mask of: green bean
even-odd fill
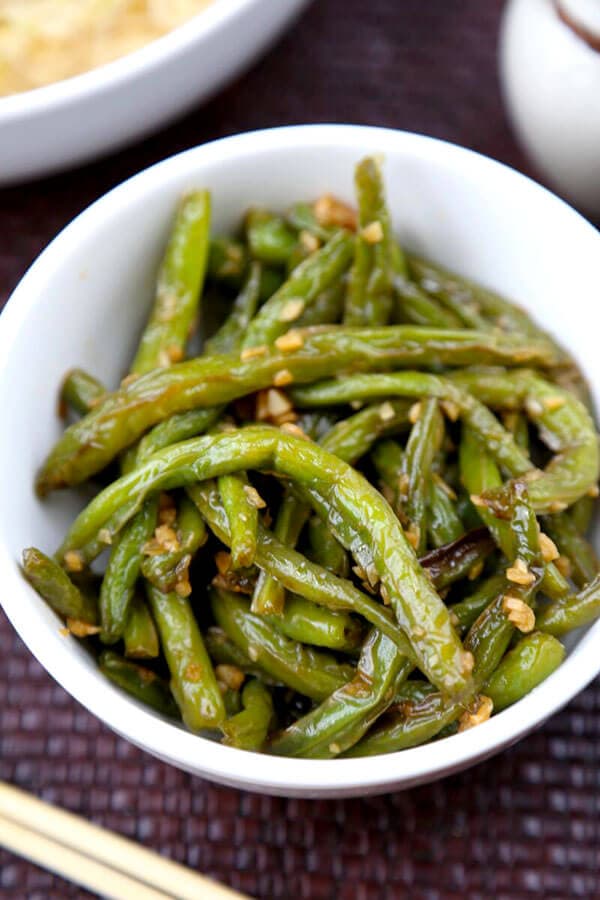
[[[259,680],[253,679],[244,686],[242,693],[243,710],[225,721],[222,726],[224,736],[223,743],[227,745],[237,747],[241,749],[259,751],[264,745],[274,715],[272,699],[269,691]]]
[[[596,575],[593,580],[578,593],[560,599],[554,602],[537,614],[536,621],[537,626],[540,630],[556,636],[560,636],[574,629],[588,624],[596,619],[600,614],[600,575]]]
[[[168,550],[144,557],[141,564],[141,573],[149,581],[165,593],[176,589],[180,585],[180,590],[185,587],[188,580],[188,572],[191,561],[199,548],[203,546],[207,539],[207,530],[203,519],[194,503],[184,495],[178,503],[176,526],[179,548],[175,550]]]
[[[307,559],[293,549],[283,545],[260,524],[256,563],[283,584],[286,589],[331,610],[357,613],[389,637],[399,648],[401,652],[414,658],[409,642],[393,621],[391,611],[359,590],[350,582],[335,576]],[[188,491],[218,538],[227,544],[229,540],[227,516],[220,504],[219,492],[208,483],[203,485],[192,485]]]
[[[107,465],[119,452],[139,439],[147,429],[174,414],[227,403],[244,395],[269,386],[281,371],[287,371],[296,383],[307,382],[349,370],[435,365],[460,366],[469,363],[535,364],[544,365],[553,362],[553,353],[544,345],[532,345],[512,336],[486,335],[465,331],[450,332],[413,326],[390,326],[383,329],[349,329],[333,326],[325,330],[301,332],[294,336],[294,346],[303,345],[297,350],[274,348],[258,357],[240,359],[237,355],[206,357],[175,364],[168,369],[159,369],[128,384],[111,394],[82,419],[68,427],[44,463],[35,483],[40,497],[54,489],[80,483]]]
[[[252,502],[254,496],[258,496],[255,490],[249,484],[247,478],[235,474],[219,476],[218,481],[218,486],[224,508],[227,514],[231,539],[231,555],[232,565],[234,569],[249,567],[253,564],[256,552],[258,520],[258,509],[255,502]]]
[[[203,634],[206,647],[213,662],[220,664],[232,665],[239,669],[245,674],[262,680],[264,684],[272,685],[279,684],[273,679],[232,642],[223,630],[216,626],[210,626]]]
[[[350,570],[349,560],[345,550],[331,534],[325,524],[316,516],[312,516],[308,522],[308,538],[310,550],[309,557],[315,562],[331,572],[342,577],[348,577]]]
[[[578,531],[572,517],[567,512],[557,515],[544,517],[542,523],[544,531],[552,538],[561,554],[569,559],[571,565],[573,582],[580,588],[591,581],[599,571],[600,565],[592,546]]]
[[[360,547],[368,549],[376,576],[380,580],[401,627],[408,636],[419,658],[419,665],[432,682],[449,693],[461,692],[469,681],[463,670],[461,646],[451,625],[446,609],[419,565],[394,514],[378,492],[354,469],[317,445],[270,428],[251,426],[240,430],[196,438],[155,454],[148,462],[102,491],[76,519],[59,553],[79,549],[95,537],[101,528],[110,534],[133,514],[149,493],[165,490],[248,468],[267,468],[293,480],[303,490],[322,497],[327,510],[326,518],[331,530],[360,563]],[[322,507],[316,511],[322,516]]]
[[[344,307],[344,282],[340,280],[321,292],[310,305],[306,306],[294,324],[294,328],[303,329],[316,326],[338,324],[341,320]]]
[[[504,573],[495,573],[485,580],[476,591],[450,607],[451,617],[456,619],[457,625],[462,632],[469,629],[478,617],[485,609],[506,587],[506,579]]]
[[[287,598],[284,610],[281,615],[268,615],[267,620],[284,635],[299,642],[342,652],[352,653],[360,648],[360,643],[364,633],[361,624],[347,612],[333,611],[317,605],[311,601],[296,595],[292,595]]]
[[[131,372],[143,374],[159,366],[164,366],[181,359],[196,315],[207,263],[210,221],[210,194],[206,191],[196,191],[184,197],[179,207],[158,277],[155,304],[141,338],[137,353],[131,367]]]
[[[402,522],[406,524],[406,518],[401,499],[400,487],[404,464],[404,452],[397,442],[392,440],[385,440],[377,444],[373,450],[371,458],[380,480],[382,492]]]
[[[275,737],[269,745],[270,752],[279,755],[309,758],[333,758],[358,742],[372,724],[393,701],[395,688],[399,682],[407,677],[412,668],[411,663],[399,653],[397,647],[382,634],[373,630],[364,645],[355,675],[348,683],[338,689],[316,708]]]
[[[498,468],[472,430],[464,427],[459,452],[459,457],[462,480],[471,495],[480,495],[498,489],[502,483]],[[477,512],[492,534],[498,546],[509,560],[514,560],[518,554],[515,544],[515,535],[510,524],[497,518],[495,514],[484,506],[478,506]],[[543,575],[543,589],[550,597],[557,598],[570,592],[568,583],[552,563],[546,565]],[[530,482],[528,486],[529,491],[535,482]]]
[[[247,249],[245,245],[228,237],[214,236],[210,242],[207,263],[207,275],[214,280],[222,281],[239,287],[245,274],[247,263]]]
[[[76,587],[67,574],[55,561],[36,548],[32,547],[23,551],[22,559],[24,575],[38,593],[57,614],[65,618],[94,625],[97,620],[97,612],[96,605],[88,594]]]
[[[322,700],[351,678],[353,673],[352,667],[338,662],[330,655],[322,651],[312,649],[286,637],[263,618],[250,612],[249,604],[238,595],[213,588],[211,592],[212,611],[217,623],[234,643],[254,662],[276,680],[314,700]]]
[[[565,650],[558,640],[550,635],[536,632],[522,638],[514,648],[508,652],[490,678],[484,688],[485,694],[492,699],[496,713],[516,702],[527,694],[554,672],[563,661],[565,654]]]
[[[297,245],[297,236],[281,217],[262,209],[254,208],[247,213],[245,225],[248,244],[251,255],[259,261],[274,265],[285,265]]]
[[[291,323],[299,317],[305,308],[315,301],[320,294],[340,278],[350,261],[352,252],[353,240],[349,234],[340,232],[336,235],[320,250],[310,256],[295,269],[287,280],[263,305],[249,326],[243,347],[250,348],[272,343],[289,329]]]
[[[335,233],[336,229],[334,228],[321,225],[316,218],[313,206],[303,203],[297,203],[288,210],[286,217],[289,224],[295,229],[300,232],[305,231],[317,237],[319,240],[326,241]]]
[[[260,298],[260,291],[262,268],[259,263],[254,262],[249,266],[248,274],[240,291],[233,303],[226,320],[213,337],[207,340],[204,345],[204,354],[210,354],[228,353],[238,349],[249,326],[257,310]]]
[[[138,463],[144,462],[156,452],[178,442],[192,438],[209,431],[216,423],[222,415],[222,407],[217,408],[195,409],[174,415],[159,423],[142,438],[137,446],[136,459]]]
[[[429,297],[413,282],[401,275],[395,275],[392,284],[396,300],[397,312],[399,321],[406,321],[416,325],[420,325],[444,328],[455,328],[460,326],[460,320],[451,312]]]
[[[62,385],[60,396],[60,404],[69,407],[79,414],[84,415],[106,394],[105,389],[99,380],[81,369],[73,369],[66,375]]]
[[[131,604],[129,613],[123,634],[125,650],[125,656],[129,658],[154,658],[159,656],[160,649],[156,627],[142,595],[136,594]]]
[[[390,317],[392,302],[392,280],[395,260],[389,213],[386,206],[382,176],[378,162],[371,156],[360,161],[355,170],[355,180],[359,210],[359,228],[354,249],[354,260],[350,274],[344,320],[347,325],[385,325]],[[404,258],[400,255],[398,269],[405,268]]]
[[[581,498],[573,504],[572,508],[569,510],[569,514],[572,519],[576,529],[581,534],[585,534],[588,530],[593,516],[596,510],[597,501],[590,496],[586,495]]]
[[[406,482],[406,487],[401,486],[400,500],[410,523],[410,529],[416,541],[416,552],[422,554],[426,548],[427,525],[427,503],[433,460],[440,448],[444,433],[443,421],[438,402],[434,397],[422,401],[420,415],[411,430],[404,454],[402,474]]]
[[[439,476],[434,471],[429,487],[429,493],[427,499],[427,507],[428,511],[427,524],[429,538],[434,547],[438,548],[459,539],[464,530],[463,525],[447,488]]]
[[[109,560],[100,591],[100,619],[102,628],[101,637],[104,643],[112,644],[122,637],[126,624],[142,562],[143,547],[153,534],[156,522],[158,503],[157,497],[151,497],[142,505],[139,513],[132,518],[114,538],[110,538],[112,544]]]
[[[435,549],[420,557],[420,565],[426,569],[430,579],[439,591],[470,574],[475,566],[479,566],[490,554],[494,548],[494,542],[486,529],[480,528],[464,534],[454,541]]]
[[[394,705],[404,703],[418,703],[436,692],[435,687],[428,682],[420,679],[413,679],[402,682],[397,688],[394,697]]]
[[[465,702],[457,701],[448,702],[439,691],[415,700],[399,698],[400,702],[389,709],[361,741],[343,755],[349,757],[374,755],[396,751],[424,743],[432,739],[457,720],[468,708]],[[497,667],[507,648],[514,629],[502,610],[502,594],[486,608],[473,625],[465,642],[465,646],[473,655],[475,661],[473,691],[477,691],[485,684]]]
[[[353,415],[341,420],[330,429],[320,442],[323,447],[350,464],[354,464],[367,453],[379,438],[405,430],[409,425],[409,412],[411,403],[400,400],[383,403],[376,403],[368,406]]]
[[[225,718],[223,701],[214,672],[189,600],[174,593],[164,594],[148,583],[146,587],[148,599],[159,633],[161,645],[171,674],[171,690],[179,708],[184,724],[193,731],[220,727]]]
[[[99,667],[103,674],[131,696],[165,716],[172,718],[179,718],[179,711],[167,683],[152,671],[122,658],[114,652],[109,650],[104,650],[99,657]]]
[[[301,531],[310,513],[310,507],[298,501],[290,492],[285,492],[274,526],[274,535],[284,546],[295,547]],[[271,575],[261,570],[254,591],[252,601],[252,612],[259,614],[269,614],[282,615],[285,605],[285,587]],[[232,542],[234,535],[230,532]]]
[[[418,283],[436,295],[453,295],[464,302],[470,303],[487,317],[491,318],[494,324],[499,327],[538,339],[550,340],[565,361],[566,357],[564,352],[548,333],[541,329],[523,309],[494,292],[445,269],[438,265],[412,255],[408,255],[409,270]]]
[[[428,397],[449,401],[455,404],[464,421],[470,425],[485,444],[491,456],[514,476],[522,475],[532,470],[533,466],[526,455],[516,444],[512,436],[477,398],[463,390],[446,378],[431,374],[414,371],[392,374],[353,375],[340,380],[323,382],[295,389],[290,392],[297,405],[314,407],[377,397],[398,396],[419,398]],[[543,479],[531,485],[539,485]]]

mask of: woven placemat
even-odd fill
[[[600,898],[600,716],[600,684],[590,687],[542,729],[494,760],[431,786],[392,795],[353,801],[306,801],[269,798],[214,786],[164,765],[115,736],[79,706],[44,673],[2,616],[0,620],[0,777],[136,840],[256,897],[337,900],[472,898]],[[0,303],[5,299],[34,257],[64,224],[101,193],[144,166],[194,144],[237,131],[307,121],[349,121],[406,128],[453,140],[530,171],[510,135],[500,102],[495,59],[500,0],[428,0],[317,0],[298,24],[263,61],[214,100],[168,130],[123,153],[66,175],[0,192]],[[6,853],[0,853],[0,897],[39,900],[90,895]]]

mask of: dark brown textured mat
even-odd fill
[[[431,786],[387,796],[351,801],[306,801],[269,798],[214,786],[160,763],[112,734],[53,683],[29,654],[2,615],[0,619],[0,777],[141,842],[256,897],[331,900],[495,898],[502,899],[600,897],[600,683],[592,686],[542,729],[494,760]],[[347,121],[407,128],[456,141],[529,171],[507,128],[497,87],[495,55],[501,0],[369,0],[317,0],[301,21],[262,62],[208,105],[161,134],[114,157],[60,177],[0,192],[0,303],[5,299],[34,257],[64,224],[101,193],[142,167],[196,143],[241,130],[309,121]],[[0,853],[0,897],[39,900],[90,895],[6,853]]]

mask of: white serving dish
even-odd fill
[[[102,155],[148,133],[175,118],[196,103],[205,100],[246,67],[270,45],[310,0],[214,0],[213,4],[185,24],[134,52],[86,73],[33,90],[0,98],[0,185],[50,173]]]
[[[319,761],[275,758],[220,746],[183,730],[139,706],[103,678],[80,643],[59,633],[59,621],[22,578],[18,565],[22,548],[33,544],[53,552],[81,502],[73,493],[56,494],[41,504],[31,488],[37,468],[62,429],[55,413],[57,389],[66,368],[80,364],[112,386],[125,370],[149,304],[156,267],[178,195],[196,185],[212,189],[216,230],[231,229],[247,206],[257,203],[284,209],[291,201],[312,198],[327,190],[351,200],[354,163],[366,153],[383,153],[391,212],[400,238],[407,245],[520,301],[573,351],[589,377],[597,401],[600,393],[600,357],[588,307],[600,255],[600,235],[580,215],[539,185],[501,164],[454,145],[413,134],[367,127],[320,125],[270,130],[236,136],[184,152],[139,174],[94,203],[50,244],[20,283],[0,319],[0,407],[2,411],[0,535],[1,604],[24,641],[46,670],[89,710],[117,732],[158,757],[194,774],[248,790],[302,796],[352,796],[405,788],[458,771],[512,744],[563,706],[600,671],[600,621],[580,638],[559,670],[521,702],[477,728],[426,746],[378,758]]]

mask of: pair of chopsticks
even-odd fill
[[[0,782],[0,845],[7,849],[92,891],[115,900],[205,900],[240,900],[242,895],[136,844],[132,841],[90,823],[76,815],[63,811],[5,783]]]

